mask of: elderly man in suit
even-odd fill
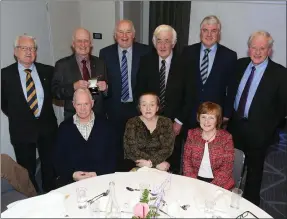
[[[200,25],[200,36],[201,42],[188,46],[183,50],[182,57],[183,62],[182,66],[187,75],[187,81],[195,81],[194,89],[188,91],[187,95],[194,98],[191,105],[189,101],[184,107],[185,111],[190,113],[187,121],[180,121],[179,119],[175,125],[175,131],[179,133],[184,122],[187,129],[197,127],[196,113],[199,106],[202,102],[209,101],[219,104],[223,110],[224,122],[227,122],[231,114],[234,94],[230,93],[230,85],[234,77],[234,69],[237,59],[237,53],[218,43],[220,41],[221,27],[220,20],[215,16],[211,15],[204,18]],[[186,86],[191,86],[190,84]]]
[[[57,99],[65,101],[64,108],[64,115],[65,119],[66,119],[74,115],[75,111],[73,107],[72,100],[74,91],[80,88],[88,88],[90,84],[89,79],[97,79],[97,85],[99,92],[92,96],[96,103],[93,110],[97,114],[105,115],[105,112],[103,104],[103,100],[107,92],[107,81],[106,66],[102,60],[97,57],[90,54],[92,46],[91,35],[89,31],[83,28],[79,28],[74,31],[73,37],[73,41],[72,46],[74,50],[74,54],[70,56],[61,59],[56,62],[55,67],[55,71],[54,76],[52,82],[52,91]]]
[[[263,172],[264,161],[267,149],[273,142],[277,127],[283,122],[287,114],[287,86],[286,88],[287,75],[286,68],[272,61],[269,57],[272,51],[273,41],[272,37],[267,31],[256,31],[250,35],[248,42],[249,52],[249,57],[239,59],[237,63],[236,78],[232,87],[235,91],[236,95],[233,107],[233,113],[228,125],[228,129],[232,134],[236,148],[243,150],[246,156],[247,174],[244,192],[244,197],[258,206],[260,203],[260,191]]]
[[[26,35],[16,37],[14,52],[17,62],[1,70],[1,106],[3,113],[9,118],[9,128],[11,140],[15,153],[17,162],[22,166],[27,169],[31,180],[38,191],[38,186],[35,180],[36,164],[36,148],[38,148],[39,156],[41,162],[42,180],[43,191],[48,192],[54,188],[54,174],[52,162],[51,163],[57,128],[57,123],[52,104],[51,84],[54,68],[51,66],[35,62],[37,50],[36,38]]]
[[[177,55],[173,50],[177,40],[177,33],[170,25],[159,25],[155,30],[153,36],[153,42],[155,50],[142,57],[140,63],[139,71],[137,75],[136,96],[139,97],[142,93],[152,92],[158,95],[160,99],[160,114],[173,120],[180,117],[179,112],[181,108],[182,93],[182,86],[183,80],[182,73],[179,69],[179,59]],[[167,160],[170,162],[172,171],[178,173],[180,169],[181,144],[176,143],[172,156]]]
[[[118,164],[119,170],[123,170],[121,166],[124,157],[123,150],[123,136],[125,128],[125,125],[128,119],[138,115],[136,107],[138,101],[134,95],[134,91],[136,83],[136,77],[141,56],[146,54],[149,50],[148,46],[140,43],[134,42],[135,34],[135,29],[131,20],[121,20],[115,25],[114,36],[116,43],[100,50],[100,58],[105,61],[107,66],[108,82],[108,96],[105,100],[105,105],[108,117],[114,124],[117,129],[119,146],[118,149]]]

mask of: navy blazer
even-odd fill
[[[205,84],[202,83],[200,72],[200,55],[201,43],[198,43],[185,47],[182,54],[183,58],[187,64],[185,70],[188,74],[192,74],[194,79],[196,83],[195,90],[197,97],[193,106],[191,110],[191,116],[190,121],[193,126],[196,122],[196,113],[199,106],[202,102],[209,101],[219,104],[223,109],[223,116],[228,118],[231,116],[233,103],[235,94],[231,92],[229,92],[229,88],[235,79],[235,69],[237,58],[237,53],[222,45],[218,44],[217,50],[211,71]]]
[[[121,76],[120,63],[118,53],[118,44],[116,43],[100,50],[99,58],[104,60],[107,67],[108,81],[108,96],[105,100],[105,105],[108,115],[110,119],[116,119],[119,115],[118,110],[120,106],[121,102],[121,91],[122,87],[121,80]],[[132,48],[132,63],[131,78],[132,90],[134,91],[136,83],[136,77],[138,70],[139,65],[140,57],[144,55],[150,51],[150,47],[146,45],[140,43],[134,42]],[[135,99],[134,102],[138,102]]]

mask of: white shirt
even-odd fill
[[[165,60],[165,69],[166,67],[165,74],[166,72],[165,77],[165,86],[166,86],[168,78],[170,68],[171,62],[173,56],[173,52],[171,51],[170,55],[165,59],[161,59],[163,58],[159,56],[159,71],[160,71],[162,64],[162,60]]]
[[[198,176],[206,178],[214,178],[213,173],[211,168],[210,159],[209,155],[208,142],[206,142],[205,145],[203,157],[201,164],[199,169]]]

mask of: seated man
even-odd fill
[[[6,154],[1,154],[1,212],[2,212],[7,209],[7,205],[8,205],[13,202],[37,195],[36,191],[29,177],[28,171],[17,163],[9,156]]]
[[[64,121],[60,124],[56,146],[55,157],[55,169],[58,177],[57,180],[57,186],[62,186],[70,183],[76,181],[99,175],[111,173],[115,171],[115,161],[116,161],[114,149],[115,149],[115,142],[113,137],[112,139],[112,128],[106,118],[94,114],[92,110],[94,102],[89,90],[80,88],[74,92],[73,105],[76,111],[75,115]]]

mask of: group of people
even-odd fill
[[[237,59],[237,53],[219,43],[221,34],[221,23],[215,15],[204,17],[200,25],[200,36],[201,42],[185,47],[181,55],[172,50],[177,42],[177,32],[170,25],[159,25],[153,33],[153,48],[135,41],[135,30],[131,20],[120,20],[116,25],[114,31],[115,43],[100,50],[99,57],[91,55],[92,41],[90,32],[83,28],[76,29],[72,38],[73,55],[58,60],[54,67],[35,62],[37,50],[36,40],[31,36],[24,35],[16,38],[14,52],[17,62],[1,70],[1,109],[8,116],[11,141],[15,151],[17,162],[28,170],[30,178],[38,190],[35,180],[36,160],[36,148],[38,148],[42,168],[43,186],[44,192],[78,180],[119,171],[128,171],[136,167],[149,167],[203,180],[228,189],[234,188],[234,180],[232,176],[234,160],[234,147],[243,150],[246,156],[247,174],[244,197],[258,206],[260,201],[259,193],[262,179],[264,160],[268,146],[272,143],[277,128],[284,120],[287,114],[287,75],[286,68],[272,61],[270,57],[272,51],[273,39],[267,31],[257,31],[251,34],[248,40],[249,57]],[[58,128],[52,104],[53,98],[64,100],[64,120]],[[96,78],[99,92],[93,95],[89,90],[89,80]]]

